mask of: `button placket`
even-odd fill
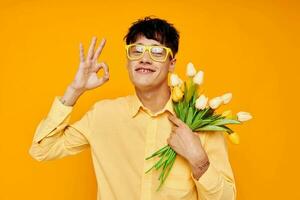
[[[151,200],[152,178],[152,174],[153,176],[152,170],[145,174],[146,171],[152,167],[155,163],[154,164],[154,159],[150,159],[148,160],[144,160],[144,166],[142,179],[142,183],[141,200]],[[157,119],[149,116],[149,122],[146,129],[146,142],[144,158],[145,158],[151,155],[155,150],[155,145],[157,130]]]

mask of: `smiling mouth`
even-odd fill
[[[155,72],[155,70],[146,68],[140,68],[142,67],[135,69],[136,72],[144,74],[151,73]]]

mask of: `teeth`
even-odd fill
[[[140,68],[142,69],[138,69],[138,71],[147,72],[152,72],[152,71],[148,69],[144,69]]]

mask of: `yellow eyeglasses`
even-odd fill
[[[149,53],[152,60],[160,62],[165,62],[168,57],[169,53],[173,59],[173,54],[170,48],[163,46],[150,45],[136,44],[130,44],[125,46],[128,59],[133,60],[137,60],[143,57],[144,54],[147,49]]]

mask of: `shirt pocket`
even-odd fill
[[[172,199],[188,199],[192,196],[195,191],[195,185],[191,176],[191,170],[189,164],[185,159],[178,155],[177,154],[175,162],[171,170],[162,187],[162,191],[161,194],[165,200]]]

